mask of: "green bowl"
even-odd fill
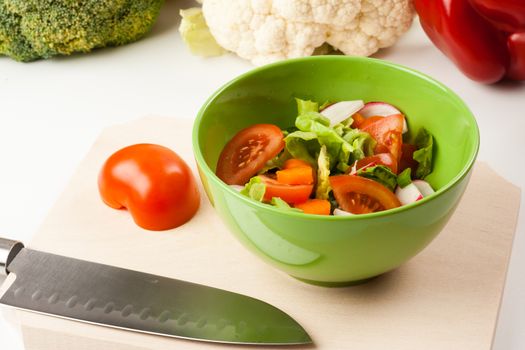
[[[302,281],[327,286],[349,285],[361,282],[396,268],[426,247],[439,233],[452,215],[468,183],[479,146],[479,133],[475,118],[461,99],[447,87],[422,74],[398,65],[375,59],[339,56],[317,56],[284,61],[255,69],[231,81],[221,88],[204,104],[195,121],[193,132],[193,147],[200,175],[209,199],[226,225],[246,248],[273,266]],[[432,195],[412,204],[384,212],[347,217],[335,216],[321,216],[281,211],[269,205],[256,202],[240,194],[221,181],[214,173],[219,155],[225,144],[241,129],[256,123],[272,123],[284,128],[293,126],[296,115],[295,97],[319,101],[361,99],[365,101],[385,101],[397,106],[406,114],[410,131],[424,127],[435,136],[434,172],[426,178],[437,191]]]

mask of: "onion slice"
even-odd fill
[[[362,100],[357,100],[353,101],[343,101],[332,104],[327,107],[319,113],[331,120],[330,121],[330,126],[332,127],[338,124],[347,119],[362,109],[365,105]]]

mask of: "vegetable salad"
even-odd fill
[[[425,128],[420,129],[412,142],[408,142],[408,125],[404,115],[395,106],[382,102],[344,101],[320,104],[314,101],[297,99],[297,115],[294,125],[284,130],[273,124],[256,124],[241,130],[226,145],[219,158],[216,173],[219,178],[253,200],[263,202],[281,209],[320,215],[351,215],[371,213],[391,209],[417,201],[435,192],[425,179],[432,171],[432,161],[434,138]]]

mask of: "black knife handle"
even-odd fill
[[[8,267],[10,263],[15,257],[24,247],[24,246],[21,242],[2,238],[0,236],[0,275],[5,275],[9,274]]]

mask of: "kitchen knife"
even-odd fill
[[[219,289],[193,283],[37,251],[25,248],[22,243],[0,238],[0,273],[8,274],[0,290],[0,303],[20,309],[100,325],[140,332],[194,340],[225,343],[271,345],[286,345],[311,343],[311,339],[302,327],[284,312],[260,300]]]

